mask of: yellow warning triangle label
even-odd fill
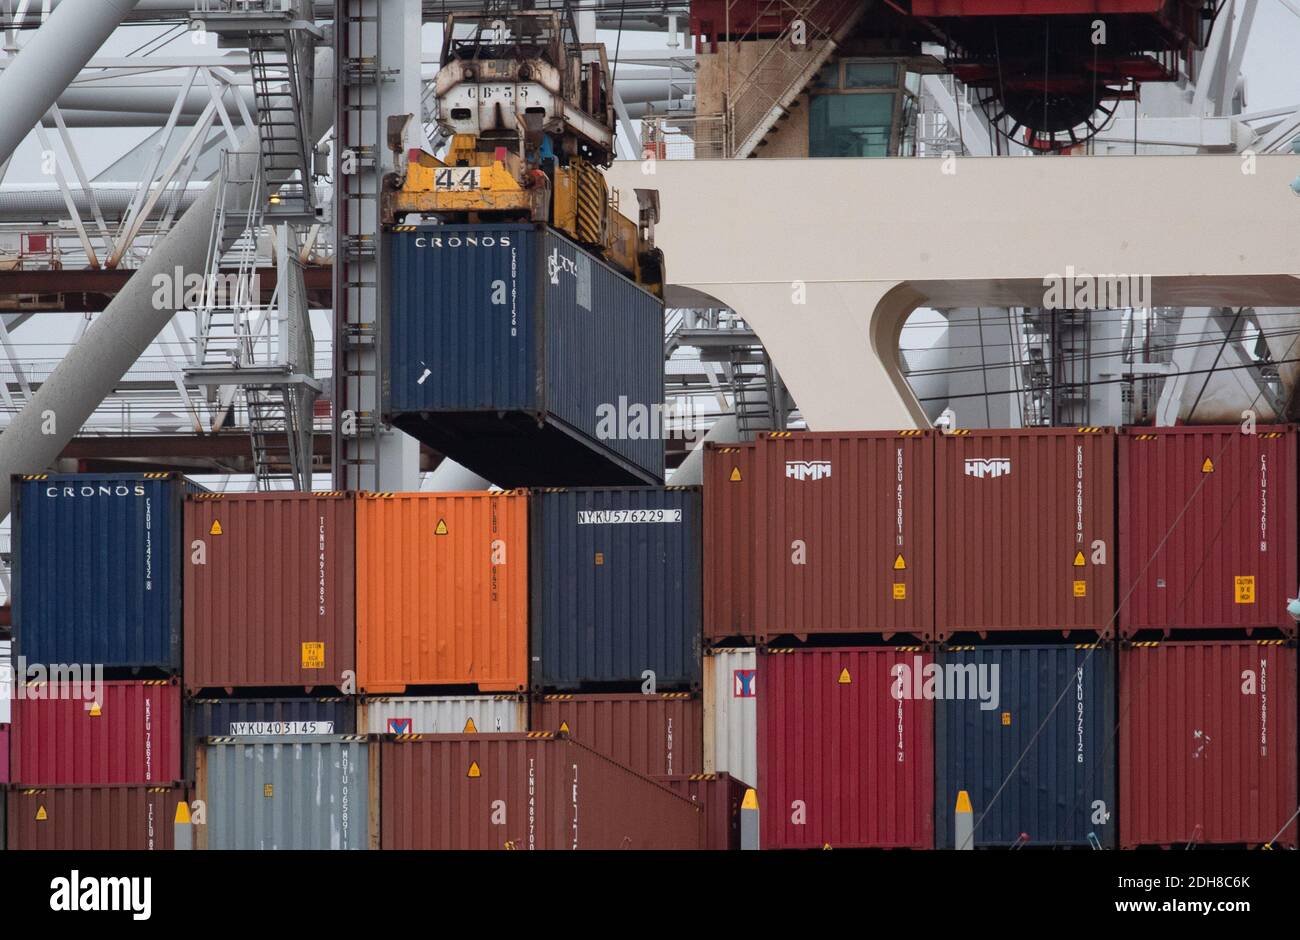
[[[435,530],[435,535],[444,535],[448,534],[448,528],[445,519],[440,519],[437,524]]]
[[[477,733],[477,729],[472,717],[468,717],[462,733]]]
[[[223,530],[219,520],[214,520],[209,531],[209,535],[218,536],[223,534]]]
[[[896,556],[893,565],[893,570],[905,570],[906,566],[904,558],[901,553]]]
[[[1211,458],[1207,457],[1204,462],[1201,469],[1202,473],[1213,473],[1215,470],[1214,465]]]
[[[102,715],[101,703],[93,702],[89,710],[89,717],[101,717]]]
[[[182,801],[178,803],[174,819],[174,824],[187,824],[191,823],[190,811],[186,802]]]
[[[562,721],[560,726],[558,730],[564,733],[569,733],[570,731],[569,727],[566,721]]]
[[[1081,550],[1077,551],[1072,564],[1077,567],[1082,567],[1086,565],[1086,560]]]
[[[48,818],[45,806],[39,806],[35,817],[36,821],[46,821]]]
[[[481,772],[477,762],[472,761],[467,774],[467,777],[472,778],[477,778],[481,777]]]
[[[733,467],[733,468],[729,476],[729,482],[738,482],[742,481],[742,476],[738,467]]]
[[[851,684],[851,679],[849,671],[846,666],[842,670],[838,678],[838,684]]]

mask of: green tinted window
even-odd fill
[[[891,87],[897,84],[897,66],[893,63],[865,62],[848,62],[844,63],[844,88]]]
[[[888,157],[895,98],[892,94],[845,94],[841,95],[816,95],[811,98],[809,118],[809,157]]]

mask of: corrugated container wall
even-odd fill
[[[368,693],[402,692],[409,686],[474,685],[482,692],[519,692],[527,687],[528,599],[528,495],[518,493],[364,494],[357,500],[357,664],[359,688]]]
[[[704,504],[703,544],[704,572],[704,607],[703,632],[706,639],[713,641],[736,637],[751,639],[755,636],[754,598],[756,593],[754,547],[756,517],[755,444],[723,445],[705,441],[703,458]]]
[[[663,303],[585,251],[542,225],[496,224],[425,227],[391,234],[392,310],[387,338],[386,411],[396,426],[501,486],[658,483],[663,479],[664,438],[650,411],[663,405]]]
[[[1297,569],[1296,434],[1292,426],[1259,426],[1254,434],[1242,434],[1239,427],[1206,427],[1128,428],[1119,439],[1120,493],[1120,624],[1124,637],[1145,629],[1276,627],[1293,634],[1297,623],[1286,613],[1286,599],[1295,594]]]
[[[547,695],[532,703],[530,728],[538,731],[561,732],[639,773],[651,776],[702,773],[702,700],[687,693],[626,694]]]
[[[974,834],[974,846],[1009,847],[1024,835],[1029,846],[1089,845],[1091,835],[1104,847],[1113,848],[1116,840],[1114,669],[1114,651],[1100,646],[1019,646],[963,647],[939,652],[934,683],[913,669],[909,676],[915,692],[932,687],[937,697],[935,738],[937,847],[954,848],[954,810],[959,791],[967,790],[978,826]]]
[[[42,475],[14,478],[14,530],[12,544],[13,614],[18,653],[30,663],[97,664],[109,668],[154,668],[173,675],[180,670],[181,616],[182,500],[187,485],[178,474]]]
[[[30,786],[70,786],[167,785],[181,780],[181,698],[179,685],[173,681],[152,680],[146,681],[106,681],[99,685],[47,685],[25,688],[23,697],[14,702],[11,775],[14,783]]]
[[[928,641],[933,631],[934,550],[933,545],[933,436],[928,431],[831,433],[774,432],[761,436],[756,451],[756,617],[760,639],[784,634],[903,633]]]
[[[11,779],[9,750],[10,746],[10,731],[8,725],[0,726],[0,787],[9,784]]]
[[[193,779],[195,752],[202,740],[214,736],[281,737],[287,735],[349,735],[357,733],[357,710],[351,697],[336,696],[325,698],[269,699],[265,698],[190,699],[185,702],[185,732],[186,742],[184,760],[185,780]]]
[[[701,492],[698,487],[666,488],[595,488],[546,491],[532,495],[531,593],[533,690],[575,689],[597,683],[642,684],[645,671],[653,672],[658,691],[700,687],[702,599],[701,568]]]
[[[527,701],[523,696],[486,696],[373,697],[362,700],[358,707],[358,724],[362,733],[377,734],[454,734],[479,732],[484,733],[520,733],[529,730]]]
[[[192,692],[207,688],[260,687],[341,688],[345,673],[355,670],[354,565],[354,499],[342,493],[257,493],[236,495],[200,494],[188,497],[185,504],[185,543],[189,555],[184,567],[185,685]]]
[[[917,654],[927,666],[933,658],[916,647],[896,648],[813,648],[771,652],[759,656],[759,785],[761,846],[768,849],[842,847],[932,848],[934,839],[933,701],[893,695],[895,666],[911,666]]]
[[[728,773],[752,786],[757,786],[758,747],[757,743],[758,693],[756,654],[754,648],[720,648],[708,651],[704,659],[703,719],[704,769],[705,773]]]
[[[182,787],[114,787],[55,787],[40,789],[13,789],[8,794],[7,849],[15,850],[80,851],[93,850],[142,851],[174,849],[174,822],[178,805],[189,800],[187,793]]]
[[[1119,662],[1120,702],[1120,847],[1202,844],[1263,844],[1279,834],[1280,846],[1295,848],[1298,830],[1293,816],[1297,805],[1296,648],[1276,641],[1224,643],[1145,643],[1121,650]]]
[[[737,850],[741,849],[740,810],[748,785],[727,774],[696,774],[683,776],[660,776],[653,778],[680,795],[685,796],[704,808],[707,831],[706,848],[710,850]]]
[[[1115,434],[1109,428],[1059,429],[1036,428],[1013,431],[968,431],[938,436],[936,443],[936,634],[941,640],[958,631],[1095,631],[1109,636],[1115,607]]]
[[[12,656],[12,640],[0,640],[0,725],[8,725],[11,720],[12,685],[14,679]]]
[[[542,849],[700,849],[707,840],[703,808],[570,738],[535,732],[528,735],[468,735],[427,737],[418,740],[385,741],[381,746],[383,848],[427,850]]]
[[[271,741],[247,736],[211,738],[197,752],[196,798],[206,804],[207,824],[197,829],[196,848],[249,850],[256,849],[352,850],[377,847],[378,809],[371,798],[377,795],[376,745],[370,744],[364,736],[288,736]]]

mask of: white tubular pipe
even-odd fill
[[[171,291],[160,292],[168,296],[161,305],[154,302],[159,293],[152,282],[157,274],[172,278],[178,269],[184,274],[204,272],[209,238],[221,190],[212,184],[182,216],[173,229],[153,248],[144,263],[130,279],[0,435],[0,514],[9,514],[11,474],[37,472],[52,465],[66,445],[177,312]],[[235,178],[251,177],[259,159],[257,136],[247,132],[240,140],[235,159],[241,164]],[[330,94],[314,100],[311,133],[319,139],[332,123],[334,103]],[[248,185],[231,185],[224,194],[226,212],[233,218],[247,211],[251,193]],[[318,73],[333,74],[333,48],[319,50],[315,63]],[[71,6],[77,0],[63,0]]]
[[[137,0],[63,0],[41,28],[37,30],[0,73],[0,102],[5,102],[0,117],[0,164],[10,158],[16,148],[75,78],[112,32],[136,6]]]
[[[429,492],[464,492],[488,490],[492,484],[487,480],[449,458],[444,457],[442,461],[429,475],[422,490]]]
[[[671,485],[703,485],[703,443],[709,441],[724,444],[738,443],[741,439],[736,417],[729,414],[720,417],[672,473],[669,481]]]

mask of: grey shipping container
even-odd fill
[[[358,705],[358,725],[361,733],[378,734],[390,733],[403,734],[518,733],[528,731],[528,705],[522,696],[496,695],[475,696],[390,696],[363,698]]]
[[[197,828],[196,847],[210,849],[362,849],[378,847],[377,747],[359,734],[339,736],[288,736],[274,740],[244,736],[209,738],[199,747],[196,764],[196,798],[206,806],[206,824]]]
[[[661,483],[665,443],[655,420],[663,400],[663,302],[543,224],[404,226],[390,234],[391,311],[385,336],[384,400],[386,413],[394,425],[501,486]]]
[[[1008,847],[1023,839],[1028,846],[1087,846],[1094,838],[1101,847],[1113,847],[1116,840],[1115,658],[1112,649],[1102,646],[1066,645],[958,647],[940,651],[935,659],[943,678],[936,683],[935,748],[937,846],[954,848],[954,813],[959,791],[968,791],[977,827],[974,838],[975,846]],[[925,678],[912,673],[904,691],[926,690]]]
[[[176,473],[32,475],[13,478],[14,525],[12,565],[15,653],[31,663],[94,663],[110,669],[155,669],[172,675],[180,671],[181,604],[182,500],[186,490],[198,490]]]
[[[357,732],[357,715],[354,698],[345,696],[322,698],[204,698],[187,700],[184,709],[184,737],[183,770],[185,779],[192,780],[195,772],[194,759],[196,749],[203,739],[216,736],[282,737],[289,735],[351,735]]]
[[[702,599],[701,550],[702,492],[694,487],[555,489],[534,494],[530,502],[530,565],[531,681],[534,691],[639,687],[651,671],[657,692],[700,687]]]

